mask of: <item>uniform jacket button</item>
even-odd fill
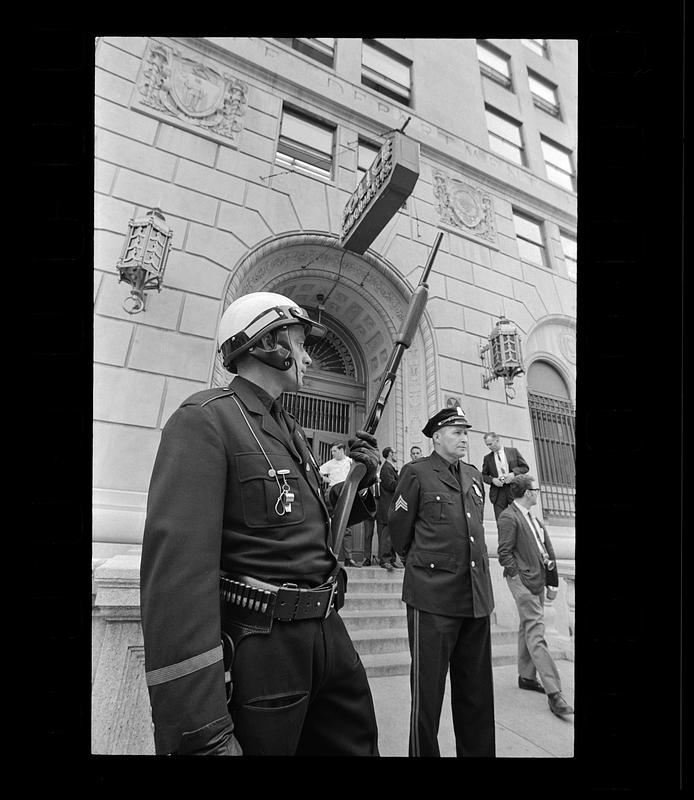
[[[470,536],[470,541],[473,542],[474,542],[474,537],[472,536]]]
[[[435,568],[435,564],[433,563],[431,563],[430,566],[432,569]]]
[[[470,516],[470,512],[466,512],[468,518],[470,518],[471,514]]]
[[[436,496],[436,500],[438,501],[440,500],[440,496]]]
[[[472,561],[471,564],[472,567],[475,567],[475,561]]]

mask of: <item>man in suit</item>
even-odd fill
[[[494,604],[489,563],[483,528],[484,486],[480,471],[460,459],[467,455],[467,430],[470,426],[460,406],[439,410],[427,423],[422,432],[433,441],[434,453],[402,468],[389,513],[389,528],[396,551],[406,558],[402,597],[407,606],[408,635],[412,659],[409,755],[414,756],[440,756],[437,736],[447,674],[450,670],[452,711],[458,757],[494,757],[495,739],[490,619]]]
[[[310,358],[305,350],[307,336],[320,337],[326,332],[289,298],[263,291],[238,298],[226,309],[220,323],[219,342],[225,368],[236,375],[230,385],[198,392],[184,401],[164,426],[150,484],[141,561],[141,602],[146,678],[150,699],[157,755],[378,755],[376,719],[366,673],[338,611],[344,599],[345,575],[329,545],[330,517],[322,494],[320,473],[300,425],[281,407],[281,393],[301,389]],[[375,481],[378,456],[375,438],[359,431],[350,444],[350,456],[368,467],[349,515],[353,525],[375,514],[375,504],[368,488]]]
[[[510,485],[513,502],[498,518],[498,561],[504,569],[503,574],[516,603],[520,619],[518,637],[518,688],[547,694],[550,710],[557,716],[573,714],[573,709],[561,696],[561,678],[546,643],[543,616],[543,601],[546,588],[548,602],[556,597],[558,582],[556,562],[552,544],[545,526],[530,511],[538,501],[539,487],[535,478],[528,473],[514,478]],[[541,683],[536,681],[539,673]]]
[[[380,470],[380,495],[378,499],[376,520],[378,525],[379,551],[379,565],[389,571],[403,568],[396,560],[396,554],[390,536],[388,524],[388,512],[398,480],[398,471],[395,465],[397,460],[395,452],[392,447],[385,447],[382,452],[384,460]]]
[[[491,452],[484,457],[482,471],[484,483],[490,484],[490,500],[494,508],[495,518],[497,522],[501,512],[513,501],[508,486],[515,476],[529,472],[529,466],[517,449],[513,447],[502,447],[498,434],[489,431],[484,437],[484,441]]]

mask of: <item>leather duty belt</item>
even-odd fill
[[[295,621],[314,618],[327,618],[333,609],[341,606],[343,598],[338,590],[338,581],[334,578],[322,585],[312,589],[299,588],[296,584],[286,583],[279,586],[247,576],[227,575],[220,576],[220,597],[233,617],[234,606],[241,610],[245,618],[247,612],[255,612],[260,617],[281,621]]]

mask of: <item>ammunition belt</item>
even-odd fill
[[[270,620],[291,621],[315,618],[327,618],[334,607],[340,609],[343,601],[342,592],[338,590],[338,581],[334,578],[320,586],[312,589],[299,588],[296,584],[286,583],[279,586],[247,576],[241,576],[225,574],[220,576],[220,595],[232,617],[234,616],[234,606],[243,611],[242,616],[246,617],[248,611]]]

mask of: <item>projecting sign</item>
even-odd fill
[[[363,254],[394,215],[413,190],[419,175],[419,143],[399,132],[393,132],[387,139],[347,203],[342,215],[342,228],[341,243],[344,248],[359,254]]]

